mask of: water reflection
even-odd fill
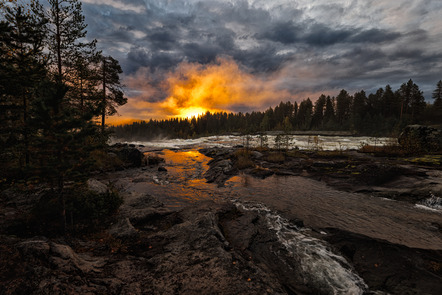
[[[203,176],[204,172],[209,168],[207,164],[210,159],[196,150],[167,150],[155,153],[165,160],[163,167],[167,169],[167,172],[154,173],[151,177],[154,182],[137,184],[137,191],[145,191],[156,196],[167,207],[174,207],[172,208],[187,206],[195,202],[206,200],[214,200],[217,198],[216,193],[216,185],[212,184],[208,184]]]
[[[196,202],[207,200],[214,200],[239,199],[244,201],[259,202],[276,212],[284,213],[287,218],[295,218],[303,220],[306,226],[317,228],[333,227],[382,239],[395,243],[420,248],[438,248],[442,243],[442,238],[439,233],[429,230],[431,224],[440,224],[440,213],[418,211],[412,204],[401,202],[390,202],[363,194],[350,193],[336,190],[321,182],[298,176],[274,176],[264,179],[259,179],[246,175],[239,175],[231,178],[226,184],[224,188],[218,188],[215,184],[207,183],[203,176],[208,167],[209,158],[201,154],[195,149],[190,150],[164,150],[161,156],[165,158],[164,166],[168,172],[150,171],[151,175],[145,178],[158,177],[157,181],[134,183],[134,189],[152,194],[167,206],[174,207],[188,206]]]

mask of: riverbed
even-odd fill
[[[277,236],[279,245],[286,250],[290,258],[276,257],[275,259],[295,259],[298,266],[295,271],[299,279],[309,286],[323,285],[322,294],[361,294],[365,292],[386,289],[393,293],[399,294],[408,288],[401,271],[406,271],[412,276],[428,276],[423,273],[419,275],[413,273],[422,266],[413,265],[409,269],[397,270],[406,261],[421,261],[423,250],[433,261],[438,261],[442,248],[442,236],[441,232],[442,212],[438,207],[430,208],[424,205],[378,197],[368,192],[360,193],[344,191],[328,185],[321,181],[302,176],[273,175],[264,179],[254,177],[246,173],[239,173],[231,177],[221,187],[215,183],[208,183],[204,176],[212,159],[200,153],[198,149],[207,147],[228,148],[241,143],[237,137],[233,140],[223,140],[212,138],[178,147],[156,143],[139,147],[148,155],[155,155],[163,158],[164,162],[160,164],[161,172],[156,165],[138,170],[117,172],[115,185],[120,186],[126,196],[133,198],[148,193],[171,210],[182,210],[186,208],[196,208],[208,202],[221,203],[225,202],[232,203],[242,210],[253,212],[265,221],[265,227]],[[430,178],[422,181],[423,185],[430,183],[437,187],[440,183],[438,169],[432,169]],[[385,286],[389,284],[383,282],[387,277],[402,277],[399,285],[406,289]],[[373,265],[376,276],[366,268]],[[341,246],[341,252],[334,248],[333,243]],[[285,268],[279,263],[274,271]],[[388,263],[390,269],[381,275]],[[353,249],[350,254],[346,253],[349,247]],[[442,280],[435,278],[436,284]],[[364,269],[365,275],[360,273]]]

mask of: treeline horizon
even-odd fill
[[[394,92],[389,84],[384,88],[379,88],[375,93],[367,94],[362,90],[351,95],[343,88],[336,97],[332,96],[321,95],[314,103],[308,98],[300,102],[282,102],[273,108],[271,107],[264,111],[254,111],[250,113],[217,112],[213,113],[207,112],[197,117],[187,118],[176,118],[135,122],[111,127],[115,137],[119,139],[134,140],[146,140],[153,139],[159,136],[184,139],[233,133],[252,134],[269,131],[349,131],[356,135],[379,136],[396,136],[406,126],[411,124],[442,125],[442,81],[438,82],[432,94],[433,104],[426,103],[422,92],[417,84],[410,80],[404,83]]]

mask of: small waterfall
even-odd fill
[[[440,197],[438,197],[431,192],[430,193],[430,197],[424,200],[419,204],[416,206],[421,207],[423,206],[434,210],[442,210],[442,198]]]
[[[348,262],[341,256],[335,254],[329,249],[324,241],[314,238],[302,233],[302,230],[293,225],[287,220],[273,212],[263,205],[259,204],[242,203],[234,201],[236,206],[245,210],[256,211],[263,215],[267,220],[269,228],[275,231],[278,238],[294,259],[298,260],[300,267],[301,275],[305,283],[316,287],[325,293],[332,294],[346,294],[350,295],[363,294],[368,287],[363,280],[352,269]]]

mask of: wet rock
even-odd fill
[[[251,153],[250,153],[253,158],[258,159],[262,158],[263,156],[263,154],[257,151],[251,151]]]
[[[275,231],[269,229],[268,222],[263,215],[253,211],[245,211],[235,208],[220,215],[219,222],[222,233],[235,251],[239,251],[243,258],[252,262],[256,265],[259,265],[262,271],[273,275],[278,282],[284,287],[284,293],[289,294],[325,294],[316,286],[306,284],[303,278],[298,271],[302,266],[288,252],[286,248],[280,243],[276,235]]]
[[[369,238],[364,236],[335,229],[327,229],[328,235],[323,237],[341,252],[345,257],[351,261],[357,271],[372,290],[382,290],[392,294],[439,294],[442,271],[442,251],[417,249],[414,249],[399,245],[392,244],[385,241]]]
[[[138,167],[142,166],[145,161],[145,159],[144,154],[133,145],[134,146],[128,145],[123,145],[119,144],[121,145],[113,145],[110,149],[111,152],[116,154],[120,160],[124,162],[127,167]]]
[[[117,238],[129,238],[138,236],[138,232],[135,228],[131,223],[128,217],[120,220],[115,224],[109,228],[108,232],[113,236]]]
[[[92,178],[88,180],[87,183],[89,190],[90,190],[99,194],[105,194],[108,190],[108,186],[105,184],[95,179],[92,179]]]
[[[233,164],[231,160],[229,159],[225,159],[222,157],[220,158],[218,157],[209,162],[209,164],[210,168],[205,172],[204,176],[207,180],[208,183],[216,182],[219,185],[223,185],[225,181],[235,174],[235,169],[233,168]]]
[[[251,175],[257,178],[259,178],[263,179],[268,177],[274,174],[275,174],[275,172],[269,169],[267,169],[260,167],[255,168],[251,169],[250,174]]]
[[[164,167],[160,166],[162,167],[158,167],[158,171],[161,172],[167,172],[168,170]]]
[[[155,154],[151,154],[147,156],[147,164],[151,166],[154,166],[164,162],[164,158],[162,158],[159,156]]]

